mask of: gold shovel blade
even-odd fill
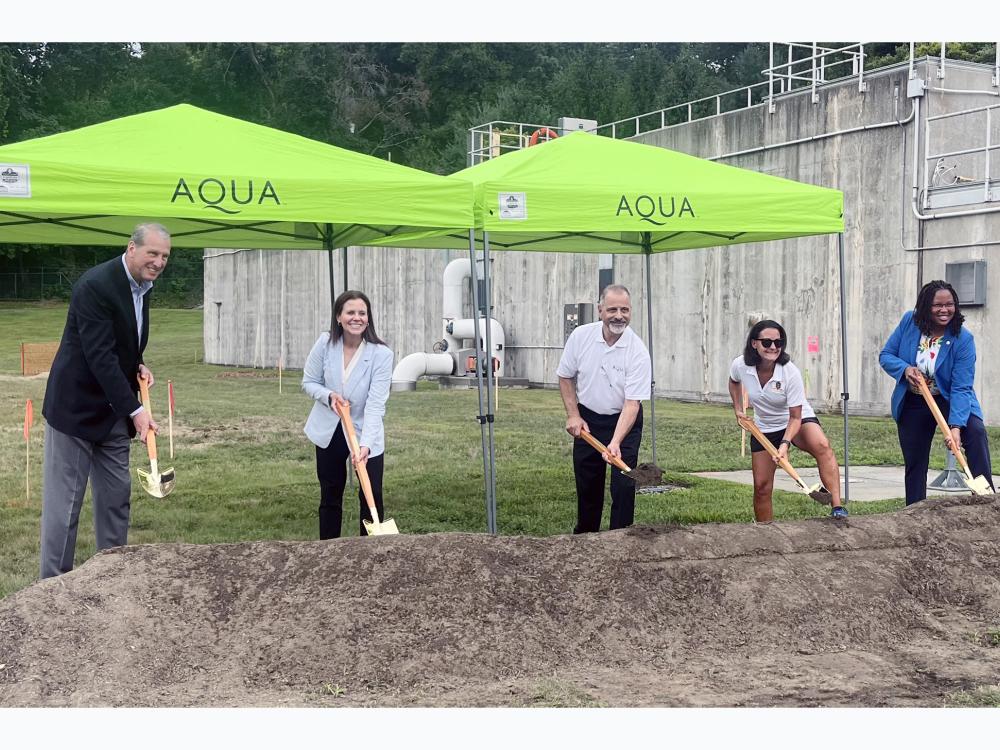
[[[988,495],[993,494],[993,492],[984,476],[980,475],[981,476],[971,477],[967,476],[963,477],[966,484],[973,494],[980,495]]]
[[[363,520],[365,528],[369,536],[400,534],[394,519],[387,519],[379,523],[371,522],[367,520]]]
[[[157,498],[165,498],[173,490],[175,483],[175,474],[173,469],[171,468],[155,475],[140,468],[137,471],[141,485],[146,493]]]

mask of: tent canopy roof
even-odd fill
[[[0,243],[118,244],[126,240],[136,222],[153,220],[163,222],[172,233],[175,247],[323,248],[328,224],[332,246],[339,247],[426,229],[459,229],[472,225],[472,190],[468,181],[435,175],[270,128],[182,104],[41,138],[0,146]]]
[[[584,252],[644,252],[644,244],[653,252],[771,240],[843,231],[843,194],[839,191],[721,164],[663,148],[581,132],[575,132],[539,145],[506,154],[454,174],[475,184],[477,229],[489,231],[492,248]],[[400,239],[400,244],[459,247],[468,242],[467,234],[452,233],[446,238],[431,239],[431,232]]]

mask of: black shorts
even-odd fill
[[[774,447],[779,447],[779,443],[784,437],[786,427],[778,431],[768,433],[764,433],[765,437],[771,442]],[[751,434],[750,439],[751,452],[760,452],[765,450],[764,446]],[[811,423],[820,424],[818,418],[814,417],[808,417],[801,420],[801,424]]]

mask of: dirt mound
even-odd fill
[[[948,693],[996,684],[1000,654],[988,634],[1000,629],[1000,499],[967,497],[928,501],[898,513],[839,521],[817,519],[761,525],[638,527],[593,535],[538,538],[456,534],[223,545],[172,544],[122,547],[98,555],[73,573],[38,583],[0,601],[0,705],[15,706],[536,705],[713,706],[828,705],[941,705]]]

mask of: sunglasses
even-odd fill
[[[779,338],[779,339],[758,338],[754,339],[760,343],[764,349],[769,349],[773,347],[779,349],[783,348],[785,344],[785,340]]]

